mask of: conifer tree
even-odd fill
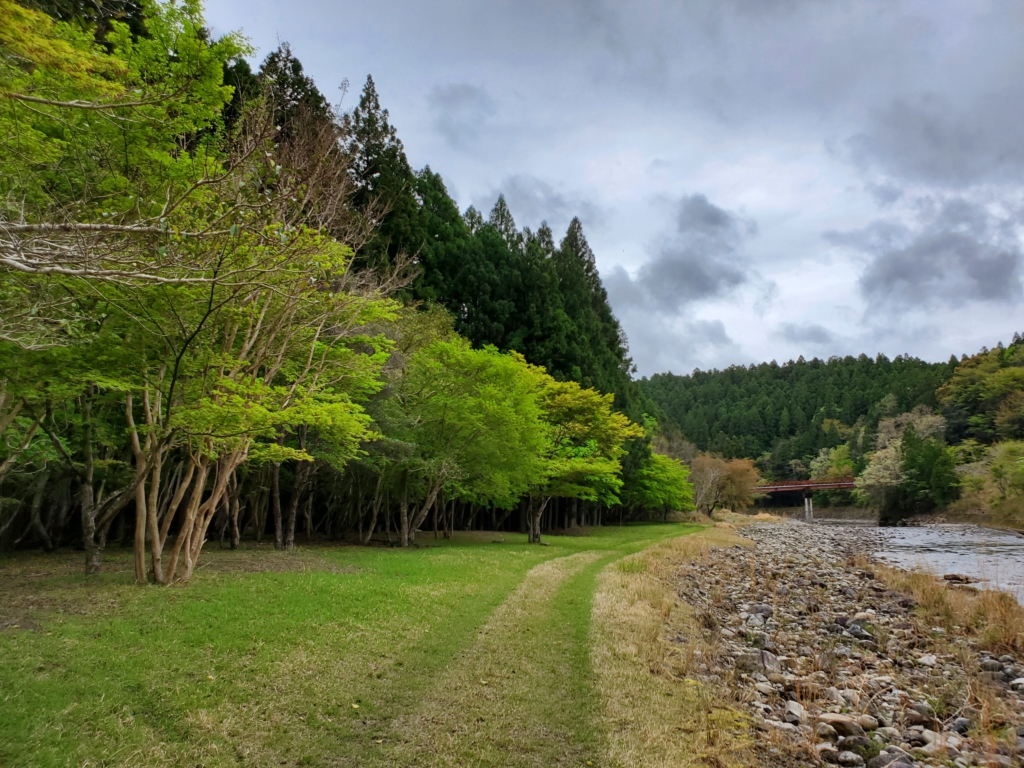
[[[357,253],[359,266],[372,268],[393,265],[403,256],[412,257],[419,253],[425,241],[418,202],[414,194],[416,182],[395,127],[391,125],[389,112],[382,107],[372,76],[368,76],[357,107],[341,119],[346,148],[351,160],[351,170],[357,186],[354,203],[360,210],[383,214],[375,234]]]
[[[302,64],[293,54],[288,43],[282,43],[279,48],[268,55],[261,66],[259,78],[272,101],[274,106],[275,123],[283,130],[297,118],[300,112],[307,111],[324,119],[330,119],[331,115],[330,105],[311,78],[305,74]]]

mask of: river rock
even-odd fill
[[[837,741],[839,737],[839,735],[835,728],[824,722],[819,722],[815,730],[815,736],[820,739],[832,742]]]
[[[808,717],[807,713],[803,706],[797,701],[789,700],[786,704],[785,712],[788,717],[794,718],[797,722],[801,724],[807,721]]]
[[[891,743],[896,742],[902,738],[900,731],[896,728],[883,726],[877,729],[876,733],[883,738],[886,742]]]
[[[856,736],[864,736],[865,732],[853,717],[847,715],[835,713],[822,713],[818,718],[820,722],[829,725],[840,735],[845,737]]]
[[[857,716],[856,721],[865,731],[875,731],[879,726],[878,720],[872,716],[867,714],[864,714]]]
[[[810,737],[821,762],[838,763],[840,753],[860,753],[864,760],[882,745],[885,751],[869,761],[869,766],[912,766],[916,762],[905,752],[915,748],[918,765],[977,765],[992,743],[970,738],[981,713],[964,709],[964,720],[939,721],[927,700],[941,700],[951,692],[968,690],[979,671],[994,683],[986,694],[1003,699],[1000,709],[1009,727],[1024,726],[1024,666],[1012,655],[999,656],[978,651],[959,629],[921,626],[913,596],[887,588],[884,574],[865,575],[860,554],[872,551],[873,529],[865,527],[755,524],[737,530],[752,539],[755,547],[712,548],[702,558],[679,565],[677,594],[701,619],[703,639],[711,650],[694,659],[687,674],[711,690],[735,693],[732,706],[745,707],[761,726],[793,737],[775,742],[766,766],[807,766],[801,752]],[[849,765],[864,765],[854,758]]]
[[[863,766],[865,762],[862,756],[852,751],[840,751],[837,757],[838,764],[842,766],[849,766],[854,767],[859,766]]]

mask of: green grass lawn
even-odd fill
[[[0,603],[16,606],[0,636],[0,766],[230,765],[535,765],[595,763],[600,737],[591,727],[595,702],[589,674],[589,611],[597,572],[614,559],[697,527],[669,524],[601,528],[586,536],[546,538],[547,547],[530,546],[517,534],[458,534],[452,543],[423,536],[417,550],[316,546],[294,553],[210,551],[209,566],[186,588],[134,587],[123,561],[113,574],[88,582],[78,575],[46,572],[48,558],[18,558],[0,565]]]

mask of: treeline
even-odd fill
[[[693,489],[683,462],[651,452],[643,399],[578,219],[558,242],[548,227],[519,231],[501,199],[486,222],[473,208],[462,214],[431,170],[413,172],[370,78],[352,112],[333,110],[286,45],[271,54],[255,74],[246,63],[247,43],[235,34],[212,40],[197,2],[26,5],[0,0],[0,323],[0,545],[51,549],[74,542],[85,548],[87,573],[98,571],[108,539],[132,543],[138,581],[187,581],[209,538],[235,548],[246,534],[289,549],[300,535],[410,544],[423,526],[448,536],[457,527],[519,528],[537,542],[543,530],[693,509]]]
[[[657,374],[640,382],[642,390],[661,410],[667,420],[700,449],[731,457],[756,458],[763,473],[775,479],[805,478],[809,462],[822,449],[846,444],[852,431],[865,429],[872,434],[880,419],[921,405],[937,407],[937,389],[951,377],[959,361],[935,364],[902,355],[891,360],[881,354],[874,359],[865,356],[791,361],[781,365],[775,362],[703,372],[698,370],[689,375]]]
[[[1024,353],[1024,339],[1015,333],[1010,344],[940,364],[930,364],[914,358],[839,358],[730,368],[723,371],[699,372],[685,377],[662,373],[640,384],[663,412],[665,421],[658,439],[659,450],[678,457],[703,449],[717,455],[752,458],[764,475],[775,479],[856,480],[856,490],[816,493],[815,504],[865,504],[880,509],[883,519],[894,520],[933,511],[992,512],[1014,525],[1024,523]],[[691,461],[700,499],[699,463]]]

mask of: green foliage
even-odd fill
[[[748,367],[734,366],[721,371],[695,372],[690,375],[658,374],[639,383],[644,392],[681,431],[683,435],[700,449],[729,457],[763,457],[759,462],[768,475],[781,479],[799,475],[792,462],[806,463],[823,449],[851,443],[851,457],[855,464],[867,447],[863,441],[881,418],[921,405],[936,406],[936,389],[952,375],[954,364],[929,364],[914,358],[898,357],[892,360],[880,355],[875,360],[863,355],[852,357],[790,362],[781,366],[773,362]]]
[[[673,511],[689,511],[695,509],[693,485],[689,481],[690,470],[687,466],[675,459],[657,454],[652,454],[650,459],[636,475],[636,481],[630,485],[623,501],[628,507],[655,510],[662,510],[666,513]]]
[[[957,441],[970,437],[989,444],[997,439],[1019,439],[1024,437],[1024,341],[1017,335],[1009,346],[986,350],[961,362],[952,377],[937,393],[949,425],[950,439]]]
[[[1019,498],[1024,497],[1024,442],[1016,441],[1008,441],[998,446],[990,467],[990,473],[998,489],[1002,501],[1011,497]]]
[[[402,442],[408,450],[400,461],[402,468],[424,481],[423,498],[445,486],[453,496],[505,508],[511,507],[543,471],[541,459],[547,439],[533,377],[521,358],[499,353],[495,348],[474,349],[463,339],[434,342],[413,354],[394,390],[380,405],[380,422],[389,439]]]
[[[642,436],[643,431],[622,414],[612,411],[612,394],[602,395],[594,389],[585,389],[575,382],[559,382],[536,368],[541,380],[541,397],[544,419],[549,429],[543,480],[536,490],[540,495],[599,501],[608,505],[618,503],[618,492],[622,485],[620,478],[622,447],[626,440]]]
[[[956,464],[955,451],[933,438],[922,439],[918,436],[914,427],[910,425],[904,434],[902,444],[902,467],[904,478],[902,489],[910,500],[916,504],[932,508],[946,505],[958,496],[960,483],[959,477],[955,470]]]
[[[833,448],[822,448],[817,457],[810,463],[811,480],[827,480],[847,478],[853,477],[855,468],[854,463],[851,458],[849,445],[843,445]]]
[[[380,217],[380,223],[369,240],[358,252],[358,265],[370,268],[391,268],[418,253],[424,242],[419,206],[414,196],[415,178],[405,154],[404,147],[391,123],[388,111],[382,107],[372,77],[368,76],[358,104],[354,110],[343,117],[341,128],[344,136],[346,152],[351,160],[351,172],[358,186],[353,201],[357,208],[366,212],[374,218]]]

